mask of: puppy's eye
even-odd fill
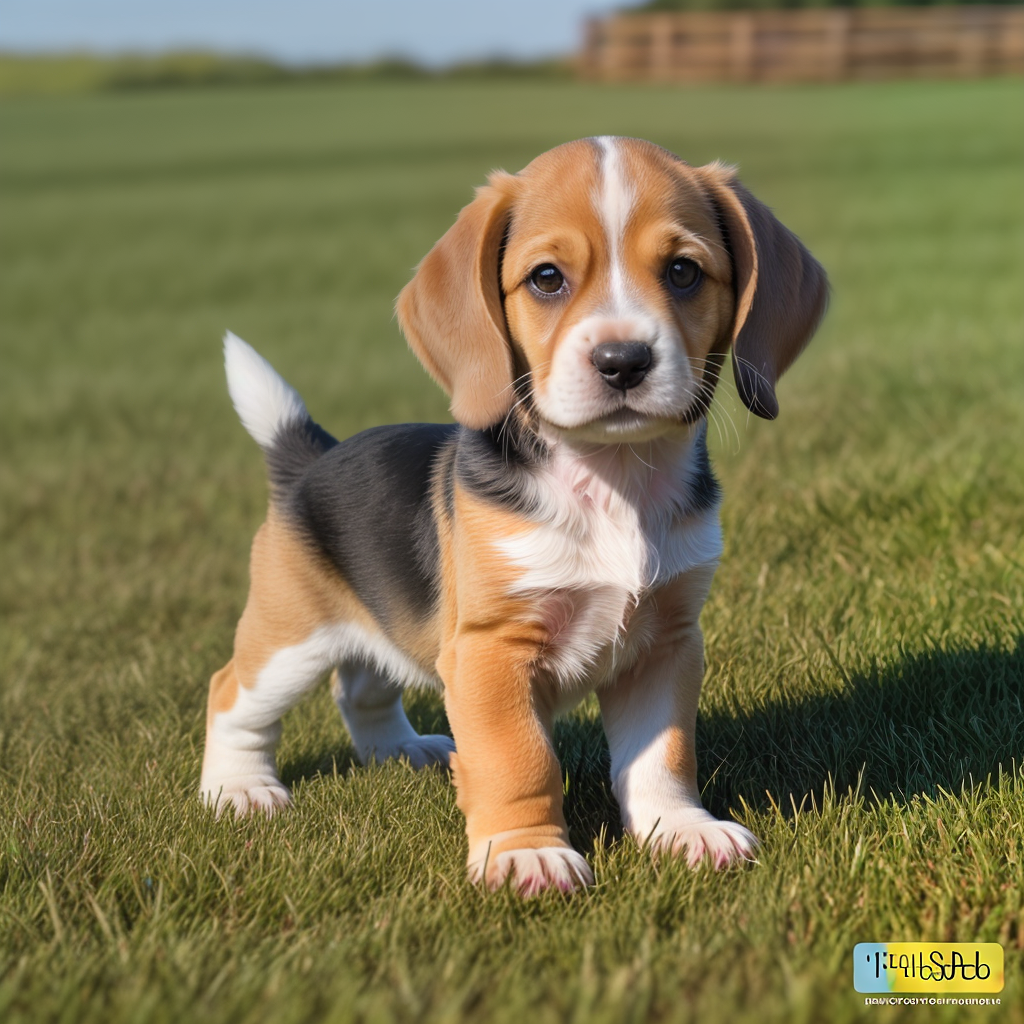
[[[702,271],[698,264],[692,260],[685,258],[674,259],[669,263],[666,274],[668,283],[673,291],[679,294],[690,294],[695,290],[702,280]]]
[[[534,269],[529,280],[536,289],[545,294],[554,294],[560,291],[564,284],[564,277],[557,267],[551,264],[543,264]]]

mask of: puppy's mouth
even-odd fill
[[[552,424],[560,433],[581,441],[603,444],[614,444],[647,441],[660,437],[678,428],[680,424],[678,418],[652,414],[623,405],[618,408],[595,417],[588,421],[569,427]]]
[[[645,427],[658,418],[624,404],[622,407],[604,415],[596,418],[585,426],[603,425],[607,430],[627,432]]]

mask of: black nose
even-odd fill
[[[650,347],[643,342],[608,342],[596,346],[592,353],[592,362],[610,387],[624,391],[639,385],[645,377],[651,365],[652,355]]]

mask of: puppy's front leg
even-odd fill
[[[751,859],[758,840],[744,827],[732,821],[719,821],[703,808],[698,790],[695,745],[696,712],[703,674],[703,640],[698,620],[715,568],[703,565],[677,578],[655,595],[658,637],[647,657],[598,694],[612,757],[612,783],[626,829],[655,853],[666,852],[681,856],[685,848],[688,863],[695,867],[705,855],[719,868],[738,858]]]
[[[459,806],[465,815],[469,843],[468,866],[471,879],[497,889],[511,874],[516,890],[529,896],[553,886],[568,891],[594,882],[588,864],[570,845],[562,810],[561,771],[549,736],[552,714],[529,669],[528,645],[497,627],[493,630],[475,630],[456,637],[438,662],[445,685],[445,703],[456,746],[451,762]]]

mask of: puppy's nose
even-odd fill
[[[651,348],[646,343],[629,341],[631,342],[607,342],[594,347],[591,358],[593,363],[608,385],[623,392],[640,384],[645,377],[650,367],[652,358]]]

